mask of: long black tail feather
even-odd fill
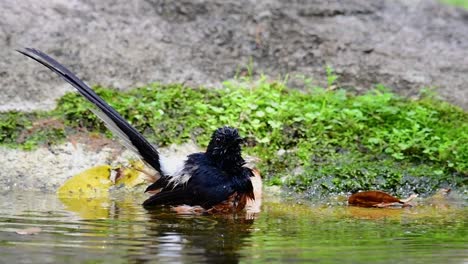
[[[25,50],[16,50],[20,53],[35,60],[59,75],[62,78],[78,90],[80,94],[97,107],[93,112],[99,116],[114,133],[127,143],[126,146],[139,154],[143,160],[161,174],[161,171],[158,151],[133,127],[114,109],[109,105],[87,85],[74,74],[54,59],[39,50],[28,48],[23,49]]]

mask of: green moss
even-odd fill
[[[224,89],[187,88],[181,85],[162,85],[154,84],[124,92],[98,87],[97,92],[151,141],[161,146],[193,140],[201,146],[206,146],[213,130],[224,125],[236,126],[249,141],[245,152],[261,157],[260,167],[269,184],[290,186],[297,190],[317,193],[350,191],[379,188],[398,194],[412,189],[423,193],[430,192],[443,185],[463,185],[468,173],[468,112],[427,95],[417,101],[400,97],[379,86],[374,90],[362,95],[353,95],[341,90],[332,90],[335,81],[331,72],[327,89],[314,88],[304,91],[286,88],[281,82],[270,82],[264,79],[257,81],[229,81],[224,83]],[[33,121],[52,117],[72,130],[85,127],[88,131],[107,131],[103,125],[88,109],[89,105],[77,94],[69,93],[60,99],[54,111],[33,116],[15,112],[0,114],[0,143],[6,145],[33,146],[45,138],[48,144],[64,138],[65,132],[56,125],[52,130],[42,126],[42,133],[33,133],[25,137],[23,132],[31,128]]]

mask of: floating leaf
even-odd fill
[[[131,162],[131,166],[127,167],[121,168],[119,170],[120,177],[117,177],[115,181],[116,186],[117,185],[123,185],[128,188],[132,188],[140,184],[146,183],[145,182],[145,176],[144,178],[141,172],[144,168],[145,167],[143,162],[138,160],[138,161]]]
[[[115,185],[124,186],[130,188],[134,187],[145,182],[145,177],[143,177],[141,172],[144,168],[144,164],[140,161],[131,162],[131,166],[113,169],[108,165],[97,166],[84,171],[67,180],[58,190],[59,197],[78,197],[87,198],[106,197],[108,196],[109,188]],[[115,179],[111,178],[112,172],[116,173]]]
[[[111,167],[107,165],[103,165],[101,166],[97,166],[84,171],[67,180],[58,190],[59,197],[79,197],[88,198],[97,197],[108,196],[108,190],[113,184],[110,178],[111,171]]]
[[[352,195],[348,198],[348,204],[356,206],[367,207],[389,207],[384,205],[404,204],[401,200],[392,196],[391,195],[381,191],[365,191],[363,192],[359,192]]]
[[[144,164],[140,161],[134,161],[130,166],[113,169],[107,165],[97,166],[84,171],[67,180],[57,191],[60,200],[68,210],[78,213],[83,219],[100,219],[109,217],[109,204],[111,201],[109,193],[110,188],[115,185],[124,186],[128,188],[132,188],[145,182],[145,179],[140,172],[144,168]],[[115,180],[110,176],[115,172],[116,173]]]

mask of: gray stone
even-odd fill
[[[90,84],[99,84],[125,89],[152,82],[182,82],[192,85],[220,86],[221,81],[235,77],[237,70],[253,61],[254,74],[264,73],[273,77],[289,74],[292,85],[302,85],[294,77],[299,74],[312,77],[316,85],[325,85],[324,67],[328,64],[333,66],[340,75],[340,86],[362,92],[380,82],[402,95],[416,96],[422,86],[438,87],[438,92],[446,99],[468,109],[468,11],[444,5],[432,0],[334,0],[330,1],[312,0],[281,1],[277,0],[250,1],[182,0],[145,0],[128,1],[108,0],[99,1],[85,0],[23,1],[3,0],[0,4],[2,15],[0,19],[0,111],[14,109],[28,110],[53,108],[56,99],[71,88],[43,67],[16,53],[14,49],[25,46],[38,48],[50,54],[69,67]]]
[[[0,147],[0,168],[0,191],[11,190],[21,190],[51,192],[55,191],[69,178],[83,171],[92,167],[107,164],[112,166],[123,165],[127,165],[129,160],[138,158],[135,154],[115,144],[111,144],[99,149],[91,149],[89,145],[80,143],[75,144],[69,143],[64,144],[51,147],[41,147],[31,151],[27,151],[16,149],[11,149]],[[162,155],[171,158],[182,158],[191,153],[200,152],[201,150],[193,144],[188,143],[176,146],[174,145],[159,150]]]

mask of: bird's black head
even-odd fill
[[[242,158],[241,153],[241,144],[243,140],[240,136],[237,129],[225,126],[218,129],[213,133],[206,152],[209,158],[222,168],[228,170],[234,169],[238,169],[246,163]]]

